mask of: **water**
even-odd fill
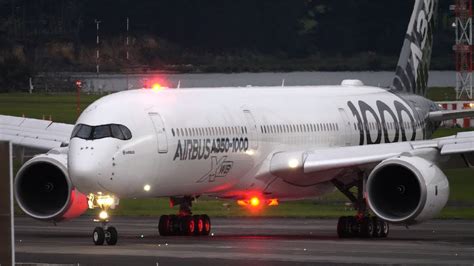
[[[151,84],[158,82],[168,87],[177,87],[179,82],[181,88],[204,87],[224,87],[229,86],[234,87],[257,86],[280,86],[284,83],[285,86],[306,85],[335,85],[340,84],[343,79],[360,79],[367,85],[386,87],[390,85],[394,75],[393,72],[385,71],[383,72],[301,72],[279,73],[263,73],[207,74],[135,74],[131,75],[117,74],[101,74],[98,76],[95,74],[74,74],[74,77],[83,81],[83,89],[86,91],[100,92],[117,91],[141,88],[146,84]],[[432,71],[430,74],[429,87],[455,87],[456,75],[454,71]]]

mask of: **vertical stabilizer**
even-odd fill
[[[438,0],[415,0],[415,4],[406,35],[398,63],[394,80],[392,85],[394,89],[425,96],[427,88],[433,41],[433,34],[437,12]]]

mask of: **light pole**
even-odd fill
[[[100,72],[99,58],[100,60],[100,40],[99,31],[100,29],[99,24],[102,22],[100,21],[101,20],[95,19],[96,27],[96,72],[98,76]]]
[[[130,87],[129,86],[128,68],[129,66],[129,19],[127,16],[126,21],[126,62],[127,66],[125,70],[126,72],[126,82],[127,82],[126,86],[126,90],[129,90]]]

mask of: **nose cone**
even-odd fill
[[[69,150],[68,167],[69,175],[73,183],[77,188],[77,189],[83,193],[95,193],[101,191],[105,192],[106,188],[102,186],[103,180],[110,175],[109,165],[106,163],[111,161],[109,152],[109,157],[106,150],[98,148],[93,141],[85,141],[72,139]]]

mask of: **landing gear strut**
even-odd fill
[[[335,186],[347,197],[350,199],[353,205],[357,210],[357,215],[340,217],[338,221],[337,230],[339,238],[349,238],[353,237],[372,238],[384,238],[388,236],[389,232],[389,224],[385,221],[377,217],[370,217],[370,215],[366,200],[363,194],[363,188],[364,182],[362,176],[359,176],[359,179],[349,184],[345,184],[337,180],[332,181]],[[356,186],[357,190],[356,195],[350,190]]]
[[[191,209],[192,205],[193,197],[184,197],[182,198],[171,198],[170,201],[171,205],[179,204],[180,208],[178,215],[161,215],[158,227],[161,236],[175,236],[179,235],[184,236],[206,236],[210,234],[211,226],[210,219],[208,215],[192,215]]]

